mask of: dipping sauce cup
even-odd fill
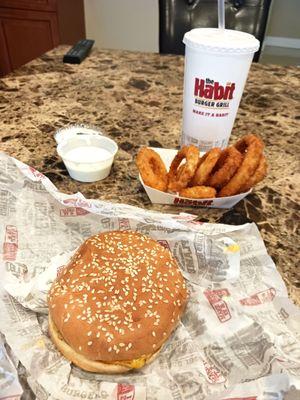
[[[109,175],[115,154],[117,153],[118,147],[116,143],[112,139],[99,135],[90,135],[86,135],[74,136],[60,142],[57,146],[57,151],[64,163],[71,177],[77,181],[86,182],[92,182],[104,179]]]

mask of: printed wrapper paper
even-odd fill
[[[21,396],[22,392],[22,388],[19,382],[16,368],[14,364],[15,359],[10,357],[5,347],[5,340],[4,336],[0,334],[0,397],[9,400],[19,400]]]
[[[140,174],[139,179],[147,194],[152,203],[157,204],[172,204],[178,206],[206,207],[211,208],[222,208],[227,209],[231,208],[240,201],[248,195],[251,191],[251,189],[247,192],[239,194],[232,196],[216,198],[196,199],[187,198],[183,197],[178,194],[174,194],[165,192],[158,190],[146,185],[143,180]],[[178,151],[173,149],[151,148],[159,154],[165,165],[168,170],[171,163]]]
[[[122,400],[182,400],[187,399],[204,400],[281,400],[288,390],[298,390],[300,386],[300,312],[288,298],[285,286],[270,257],[255,225],[229,226],[218,224],[202,224],[194,221],[194,216],[187,214],[176,215],[157,213],[125,205],[85,199],[81,194],[67,195],[60,193],[48,179],[35,170],[0,152],[0,258],[1,262],[0,329],[7,343],[26,369],[28,383],[38,399],[63,400],[95,399]],[[48,330],[46,297],[51,283],[82,241],[93,234],[113,229],[135,230],[149,235],[171,250],[179,264],[187,283],[190,295],[186,311],[178,327],[167,342],[154,362],[138,371],[116,376],[87,373],[71,365],[56,349],[49,338]],[[0,392],[0,399],[6,397]]]

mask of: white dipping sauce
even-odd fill
[[[83,163],[100,162],[106,160],[112,156],[110,152],[108,150],[94,146],[81,146],[70,150],[65,153],[64,157],[69,160],[78,163]]]

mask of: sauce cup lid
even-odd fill
[[[57,143],[58,144],[69,139],[69,138],[84,135],[94,135],[92,136],[98,135],[103,136],[103,133],[97,129],[96,128],[84,125],[69,125],[69,126],[59,129],[54,135],[54,137]]]

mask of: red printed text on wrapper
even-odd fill
[[[219,370],[218,370],[213,366],[210,365],[207,361],[203,361],[203,363],[207,377],[210,383],[221,383],[225,381],[225,379],[224,377]]]
[[[119,230],[129,230],[131,229],[129,219],[127,218],[119,218]]]
[[[45,175],[44,175],[38,171],[34,168],[30,166],[28,168],[34,177],[35,177],[41,180],[46,178]]]
[[[274,288],[269,288],[269,289],[259,292],[247,298],[242,299],[241,298],[240,303],[245,306],[254,306],[269,302],[273,300],[276,295],[276,289]]]
[[[60,212],[60,216],[63,217],[71,217],[82,216],[90,213],[88,211],[83,209],[79,207],[67,207],[69,208],[61,209]]]
[[[223,300],[223,296],[224,297],[230,296],[228,289],[221,289],[217,290],[205,290],[204,294],[212,307],[214,310],[220,322],[224,323],[225,322],[231,319],[231,314],[226,302]]]
[[[135,389],[134,385],[126,384],[120,384],[119,382],[117,389],[117,400],[134,400],[135,396]]]
[[[70,199],[65,199],[63,200],[63,204],[71,206],[75,206],[81,208],[91,208],[91,203],[88,201],[84,199],[76,198],[68,198]]]
[[[16,260],[17,253],[18,249],[18,232],[16,227],[12,225],[7,225],[6,228],[5,233],[5,237],[3,245],[3,260],[6,261],[12,261]]]

